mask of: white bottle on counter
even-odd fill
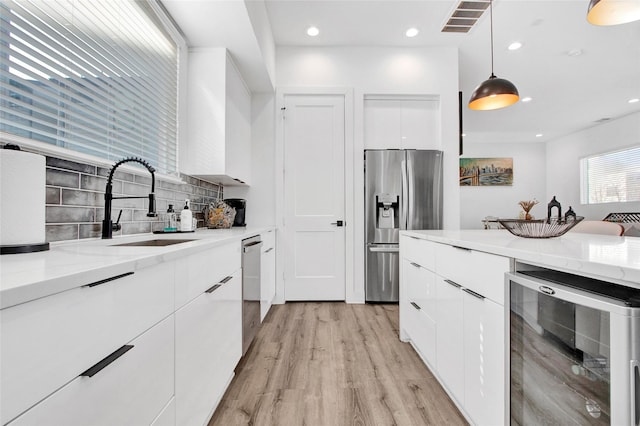
[[[180,214],[180,232],[188,232],[193,231],[192,226],[192,220],[193,218],[192,213],[189,207],[189,201],[188,198],[185,202],[184,208]]]

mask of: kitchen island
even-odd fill
[[[412,237],[516,259],[525,262],[549,268],[586,276],[640,289],[640,238],[576,233],[570,232],[560,237],[544,239],[523,238],[515,236],[504,230],[461,230],[459,231],[403,231],[403,234]]]
[[[402,231],[400,241],[400,339],[411,344],[442,385],[463,414],[471,424],[509,424],[509,400],[510,308],[514,306],[505,274],[523,270],[539,269],[564,272],[575,276],[596,279],[598,284],[606,287],[611,283],[631,288],[631,295],[640,294],[640,238],[618,237],[577,233],[549,239],[528,239],[514,236],[505,230],[442,231]],[[624,410],[623,417],[629,413],[628,401]]]

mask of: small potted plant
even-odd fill
[[[524,201],[520,201],[518,204],[520,205],[524,212],[524,219],[527,220],[531,220],[532,218],[531,214],[530,216],[530,211],[537,203],[538,205],[538,201],[534,199],[535,200]]]

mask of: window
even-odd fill
[[[0,74],[0,130],[9,134],[50,144],[113,161],[129,156],[138,156],[148,161],[161,173],[177,175],[177,90],[178,48],[175,39],[165,27],[157,5],[144,1],[122,0],[0,0],[1,33]]]
[[[581,185],[581,203],[586,204],[632,202],[640,202],[640,146],[632,148],[588,157],[581,160],[581,170],[582,174]]]

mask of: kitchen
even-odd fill
[[[287,215],[284,202],[288,179],[277,178],[285,169],[283,120],[295,111],[285,103],[296,95],[338,96],[344,99],[345,152],[344,187],[348,202],[325,222],[345,221],[346,227],[324,229],[328,235],[343,235],[344,269],[337,296],[318,295],[325,300],[336,299],[358,304],[364,302],[364,230],[360,225],[364,212],[364,198],[357,189],[364,187],[364,176],[354,171],[363,169],[362,151],[368,146],[365,103],[372,96],[392,98],[397,95],[425,97],[437,96],[437,129],[429,129],[437,135],[421,148],[444,150],[444,230],[479,229],[485,216],[515,217],[518,213],[517,202],[524,198],[550,199],[553,195],[588,219],[601,219],[612,211],[639,211],[639,202],[586,205],[579,203],[579,157],[638,145],[638,104],[628,104],[626,99],[610,110],[580,93],[586,86],[565,84],[561,91],[574,102],[561,114],[550,107],[561,100],[546,100],[544,95],[533,95],[533,102],[493,112],[464,112],[464,156],[489,157],[513,156],[517,174],[511,187],[461,188],[458,183],[459,130],[458,123],[458,89],[467,95],[489,74],[488,20],[484,16],[470,34],[470,48],[485,52],[468,63],[465,47],[405,41],[402,28],[396,47],[379,41],[374,45],[356,37],[347,41],[289,41],[281,31],[305,31],[310,22],[287,21],[287,6],[313,10],[308,2],[247,2],[168,2],[164,4],[186,34],[193,49],[215,57],[214,64],[199,74],[234,76],[228,56],[244,81],[233,85],[242,113],[227,125],[226,134],[235,134],[230,129],[236,125],[245,144],[239,162],[227,157],[226,170],[200,170],[183,149],[198,137],[198,131],[221,131],[212,127],[213,121],[187,115],[189,132],[179,132],[181,171],[190,169],[187,187],[179,181],[158,181],[158,212],[164,211],[159,202],[181,201],[202,190],[208,197],[195,205],[196,212],[224,190],[224,196],[248,199],[247,223],[252,226],[277,229],[276,276],[286,278],[276,280],[274,304],[306,297],[288,298],[296,290],[285,287],[293,253],[285,225],[296,219]],[[104,195],[104,176],[114,162],[84,164],[79,159],[51,156],[47,161],[47,240],[52,242],[99,237],[102,217],[91,203]],[[523,97],[542,89],[550,59],[544,56],[551,45],[537,46],[535,40],[552,20],[530,23],[531,36],[523,48],[541,49],[543,63],[518,58],[527,50],[507,52],[504,47],[524,24],[509,16],[538,16],[534,2],[496,3],[495,17],[496,40],[496,75],[514,80]],[[602,32],[623,43],[618,55],[595,61],[615,69],[619,89],[627,97],[637,96],[637,54],[638,22],[614,27],[588,27],[589,45],[573,39],[554,49],[559,69],[571,74],[586,60]],[[455,5],[451,2],[437,2],[437,10],[427,14],[419,10],[419,2],[411,2],[399,17],[421,20],[412,24],[437,34]],[[151,233],[145,207],[128,200],[123,208],[123,234]],[[545,109],[567,122],[563,128],[539,131],[525,108]],[[133,189],[133,195],[146,196],[150,186],[144,175],[116,176],[117,185]],[[571,13],[582,24],[586,5],[577,2],[562,2],[563,13]],[[348,3],[339,3],[324,12],[329,23],[337,14],[348,21]],[[397,19],[393,7],[376,2],[380,19]],[[228,53],[201,40],[198,36],[225,40]],[[248,186],[235,186],[219,177],[228,175],[248,182]],[[322,182],[308,182],[321,197],[329,197]],[[526,67],[535,69],[529,88],[523,81]],[[191,82],[199,75],[195,67],[180,77]],[[579,47],[586,53],[575,58],[562,52]],[[225,88],[211,87],[210,92],[221,99],[226,96]],[[607,43],[597,51],[600,56],[614,50]],[[533,209],[535,216],[544,216],[543,205]],[[224,114],[214,102],[211,114]],[[181,23],[190,18],[195,23],[192,29]],[[604,117],[612,119],[596,126],[592,123]],[[198,101],[193,97],[182,101],[187,104]],[[318,24],[323,38],[326,25]],[[312,171],[326,173],[319,165]],[[233,111],[229,102],[221,108]],[[457,33],[454,45],[462,41]],[[235,155],[230,149],[224,155]]]

